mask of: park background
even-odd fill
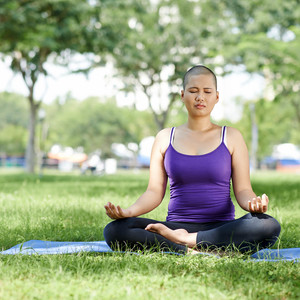
[[[299,6],[297,1],[263,1],[259,4],[255,1],[132,1],[75,1],[1,1],[0,38],[1,67],[0,106],[0,149],[2,165],[23,164],[28,172],[34,172],[35,166],[42,164],[41,156],[47,156],[53,145],[60,145],[61,151],[72,149],[86,154],[101,153],[102,158],[121,158],[117,155],[123,148],[124,156],[137,156],[142,138],[155,135],[162,128],[183,123],[186,117],[183,105],[179,100],[183,74],[193,64],[204,64],[214,69],[218,77],[221,100],[213,117],[219,124],[237,127],[242,132],[249,149],[252,169],[262,166],[274,167],[277,159],[293,159],[292,165],[299,164],[299,150],[291,145],[283,150],[287,157],[270,157],[274,152],[274,145],[290,143],[300,145],[299,52]],[[26,164],[16,160],[10,160],[11,156],[26,158]]]
[[[280,239],[274,248],[288,248],[299,247],[300,185],[299,169],[300,119],[300,43],[299,34],[300,6],[297,0],[232,1],[200,0],[86,0],[0,0],[0,148],[1,163],[0,174],[1,192],[0,249],[4,250],[29,240],[84,241],[103,240],[103,228],[109,221],[102,206],[109,201],[128,207],[147,187],[148,174],[147,163],[138,160],[143,139],[148,137],[149,144],[159,129],[184,123],[187,115],[179,98],[183,75],[188,68],[195,64],[204,64],[215,70],[220,84],[221,99],[213,118],[217,124],[237,127],[242,133],[249,148],[252,186],[257,194],[267,193],[271,200],[269,214],[278,219],[282,227]],[[0,256],[0,299],[180,299],[192,298],[215,299],[298,299],[300,295],[300,277],[299,264],[289,262],[267,263],[250,262],[249,256],[233,253],[218,259],[214,257],[180,257],[149,252],[142,255],[81,253],[72,255],[36,256]],[[98,154],[103,162],[116,158],[119,168],[115,174],[105,174],[102,169],[93,176],[81,176],[83,159]],[[146,217],[165,220],[169,194],[168,190],[163,203]],[[59,160],[48,156],[55,149],[61,149]],[[245,214],[235,203],[237,217]],[[58,161],[68,162],[60,167]],[[69,169],[71,159],[73,170]]]

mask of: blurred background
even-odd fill
[[[129,169],[148,168],[151,149],[156,134],[161,128],[181,125],[186,121],[186,112],[180,100],[182,78],[187,69],[196,64],[204,64],[216,71],[221,100],[214,109],[213,121],[221,125],[234,126],[242,132],[248,146],[252,170],[263,169],[300,173],[300,6],[298,0],[266,0],[262,1],[246,0],[185,0],[0,0],[0,168],[24,168],[28,173],[41,172],[45,169],[57,169],[64,172],[77,171],[81,173],[98,175],[116,172],[118,168]]]

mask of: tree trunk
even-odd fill
[[[33,100],[33,96],[31,96],[31,92],[28,98],[29,100],[30,110],[30,114],[28,132],[29,133],[26,151],[25,164],[25,169],[27,173],[34,173],[35,169],[35,159],[36,155],[35,150],[35,140],[36,118],[38,106]]]
[[[144,92],[146,96],[148,99],[149,106],[152,112],[154,120],[158,130],[159,131],[165,128],[168,117],[171,110],[176,99],[177,95],[177,94],[172,93],[170,96],[170,102],[167,108],[166,109],[161,111],[160,113],[156,112],[152,105],[151,100],[150,94],[148,93],[147,88],[144,87]]]

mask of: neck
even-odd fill
[[[188,118],[187,124],[187,128],[194,131],[206,131],[212,128],[215,125],[211,122],[210,118],[200,119],[196,119]]]

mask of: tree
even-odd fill
[[[235,34],[236,44],[229,48],[225,54],[227,60],[234,64],[244,64],[247,72],[261,74],[265,79],[267,88],[263,96],[268,100],[280,103],[283,106],[291,105],[294,109],[290,113],[289,117],[291,121],[289,134],[286,138],[289,140],[300,143],[299,133],[300,127],[300,100],[299,96],[300,84],[300,68],[299,64],[300,56],[300,14],[299,1],[295,0],[288,1],[278,0],[274,1],[270,0],[259,2],[243,0],[236,0],[232,1],[225,1],[233,16],[236,26]]]
[[[251,101],[246,103],[245,104],[241,120],[233,125],[241,131],[248,147],[250,153],[254,152],[252,140],[253,137],[251,128],[253,115],[251,115],[251,107],[256,107],[253,111],[256,120],[258,133],[257,158],[258,162],[271,153],[274,145],[285,142],[288,140],[290,125],[290,121],[289,116],[291,112],[292,108],[288,106],[283,106],[277,102],[271,102],[264,99],[260,99],[255,102]]]
[[[299,97],[300,83],[300,71],[299,64],[300,54],[299,50],[300,46],[300,21],[299,14],[300,16],[299,0],[293,0],[288,1],[278,0],[267,0],[262,2],[242,0],[225,0],[226,6],[230,12],[235,24],[235,28],[232,40],[236,42],[225,48],[224,56],[226,60],[232,64],[244,65],[247,72],[252,73],[257,73],[263,76],[266,83],[266,87],[262,97],[272,102],[261,106],[261,101],[255,105],[255,116],[252,120],[258,119],[256,114],[264,114],[266,118],[260,118],[258,122],[258,131],[253,131],[251,149],[252,156],[256,157],[255,145],[258,141],[259,158],[267,151],[276,141],[300,143],[299,133],[300,127],[300,101]],[[270,110],[277,111],[282,117],[282,111],[286,111],[287,106],[290,115],[284,114],[287,119],[280,123],[273,122],[279,118],[274,116],[272,125],[281,131],[281,128],[286,128],[286,121],[289,121],[289,130],[287,130],[283,141],[276,133],[272,136],[272,130],[268,123]],[[271,142],[262,147],[262,140]],[[268,133],[263,130],[266,128],[270,129]],[[252,121],[252,128],[256,125]],[[259,132],[255,140],[256,132]],[[260,111],[260,109],[270,109]],[[281,110],[277,108],[281,106]],[[294,108],[292,111],[290,107]]]
[[[13,93],[4,92],[0,94],[0,129],[9,124],[19,126],[25,128],[27,127],[28,121],[28,108],[25,101],[25,97],[21,95]]]
[[[24,151],[25,149],[27,133],[26,129],[20,126],[11,124],[7,124],[5,127],[1,128],[0,135],[0,155],[18,155],[23,156]]]
[[[222,61],[217,61],[216,58],[226,39],[231,33],[231,22],[229,17],[223,9],[224,7],[220,1],[189,1],[173,0],[167,1],[129,0],[125,1],[110,2],[114,9],[108,6],[106,17],[108,21],[113,20],[114,28],[118,33],[120,38],[115,45],[112,55],[118,75],[122,77],[124,84],[124,90],[129,91],[140,92],[144,95],[153,114],[158,129],[165,127],[170,112],[180,92],[182,81],[181,79],[188,68],[197,63],[206,64],[222,65]]]
[[[60,144],[64,146],[70,146],[74,148],[83,147],[85,152],[89,153],[100,149],[104,158],[112,156],[111,147],[111,143],[121,143],[126,144],[131,142],[138,143],[145,137],[155,133],[154,125],[151,114],[146,111],[138,111],[128,108],[117,107],[114,99],[108,99],[105,101],[101,101],[97,98],[89,98],[80,102],[74,99],[68,99],[65,104],[54,103],[46,107],[48,119],[47,120],[49,127],[49,134],[48,147],[52,144]]]
[[[26,145],[27,132],[26,129],[28,121],[28,108],[25,101],[24,97],[20,95],[5,92],[0,94],[0,155],[23,155],[25,151]]]
[[[1,1],[0,10],[0,51],[6,56],[10,57],[11,61],[10,67],[15,72],[21,74],[24,81],[28,89],[28,100],[30,109],[29,128],[29,137],[26,152],[26,169],[29,173],[34,171],[35,150],[35,131],[37,112],[41,104],[41,99],[35,99],[35,90],[36,84],[42,76],[47,76],[46,62],[55,60],[66,63],[74,52],[81,53],[92,51],[94,46],[99,53],[103,45],[98,42],[96,46],[93,42],[99,38],[98,21],[99,17],[98,8],[89,4],[89,1],[81,0],[46,0],[42,1],[34,0],[12,0],[10,1]]]

